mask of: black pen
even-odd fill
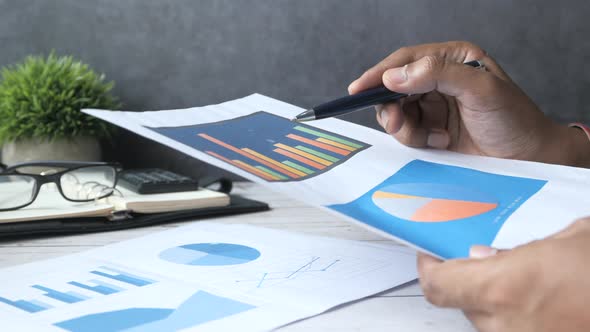
[[[408,94],[400,93],[388,90],[385,86],[374,88],[352,95],[347,96],[321,104],[297,115],[292,121],[302,122],[322,119],[332,117],[349,113],[375,105],[394,101],[408,96]],[[480,61],[474,60],[463,64],[477,68],[484,67]]]

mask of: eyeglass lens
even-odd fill
[[[60,181],[60,185],[64,196],[72,200],[89,200],[102,198],[111,195],[114,190],[116,178],[116,169],[111,166],[93,166],[75,169],[67,172],[62,175]]]
[[[36,181],[33,177],[25,175],[0,175],[0,209],[10,209],[22,206],[28,204],[33,200],[33,196],[35,192]]]

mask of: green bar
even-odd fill
[[[296,146],[295,148],[314,155],[321,158],[334,162],[338,162],[340,160],[339,159],[323,153],[306,147],[300,146]]]
[[[293,129],[297,130],[320,137],[321,137],[340,143],[359,149],[363,147],[360,145],[343,139],[327,134],[314,130],[301,126],[297,126]]]
[[[307,174],[313,174],[314,172],[314,171],[307,168],[299,165],[290,161],[286,160],[287,161],[283,161],[283,164],[290,166],[303,172]]]
[[[279,178],[279,179],[284,180],[288,179],[287,177],[283,176],[283,175],[273,171],[263,166],[254,166],[258,169]]]

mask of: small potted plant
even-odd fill
[[[82,113],[81,108],[117,109],[121,106],[112,94],[113,82],[105,82],[105,75],[95,73],[89,66],[68,56],[59,57],[52,52],[48,57],[29,56],[22,63],[4,68],[1,73],[0,84],[0,144],[2,144],[2,160],[6,164],[35,160],[74,160],[87,161],[100,160],[101,156],[99,140],[110,136],[112,129],[107,123]]]

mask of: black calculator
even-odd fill
[[[199,189],[198,181],[189,177],[165,170],[156,168],[151,168],[149,169],[134,169],[121,171],[118,181],[118,185],[139,194],[153,194],[177,192],[191,191],[195,191]]]

